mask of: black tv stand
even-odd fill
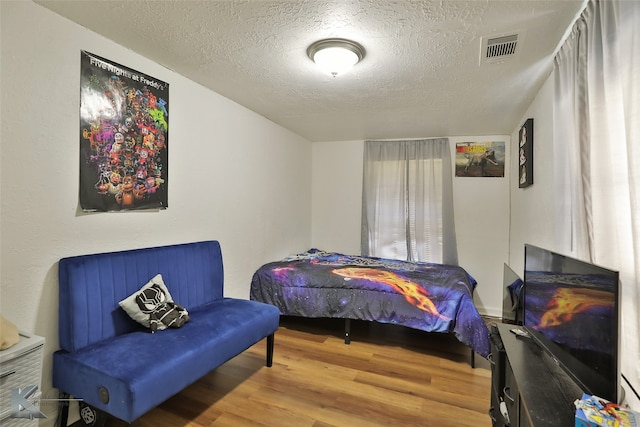
[[[489,413],[495,427],[510,426],[531,426],[542,427],[573,426],[575,422],[575,410],[574,401],[581,398],[583,391],[564,371],[553,358],[530,338],[517,336],[509,330],[517,326],[512,324],[497,324],[497,332],[504,348],[500,350],[500,340],[493,339],[491,357],[492,371],[491,406]],[[506,407],[508,418],[502,415],[499,408],[502,401]]]

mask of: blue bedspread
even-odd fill
[[[452,333],[463,343],[485,358],[490,352],[489,330],[473,302],[473,291],[477,282],[462,268],[457,266],[404,261],[370,257],[353,256],[313,249],[304,253],[278,261],[266,264],[257,270],[252,279],[250,294],[250,299],[275,305],[283,315],[310,317],[347,318],[396,324],[430,332]]]

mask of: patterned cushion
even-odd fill
[[[177,328],[182,326],[189,318],[187,310],[183,307],[174,302],[169,291],[164,283],[161,274],[157,274],[138,291],[123,300],[119,302],[120,307],[135,321],[148,328],[153,332],[171,327]]]

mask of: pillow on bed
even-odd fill
[[[189,320],[188,312],[185,308],[175,303],[160,274],[157,274],[139,290],[123,300],[119,302],[120,307],[135,321],[148,328],[153,332],[171,327],[177,328],[180,327]]]

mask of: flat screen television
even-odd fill
[[[620,380],[619,363],[619,276],[618,272],[531,245],[525,244],[523,305],[524,315],[523,325],[537,343],[552,356],[557,363],[572,377],[585,392],[615,402],[619,401]]]

